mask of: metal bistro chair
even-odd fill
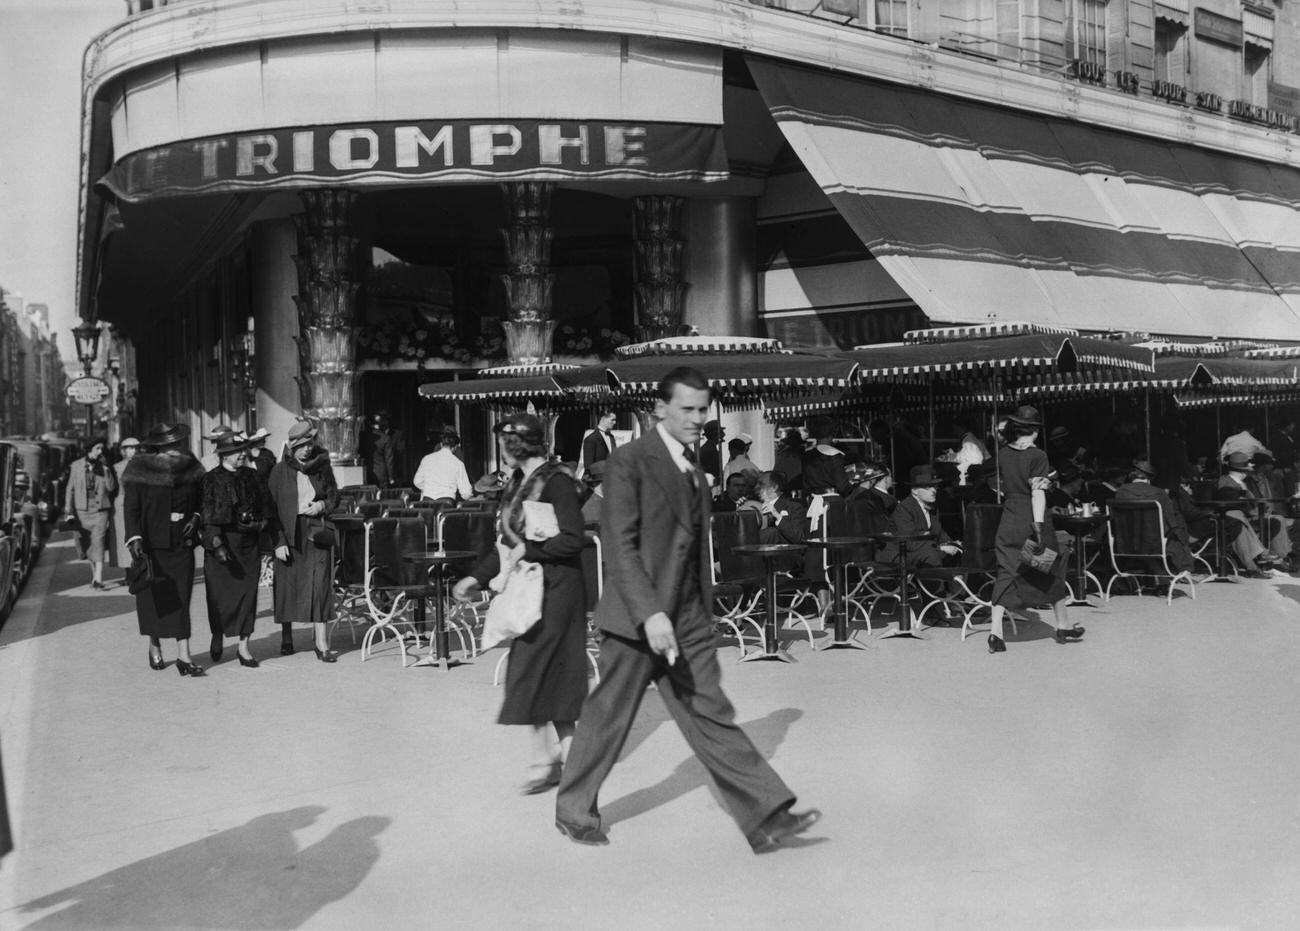
[[[437,529],[435,534],[440,550],[475,552],[476,563],[494,551],[496,538],[496,514],[490,511],[467,511],[443,509],[437,512]],[[485,597],[479,601],[466,604],[453,604],[445,617],[447,625],[469,639],[472,657],[478,654],[478,641],[489,600]]]
[[[375,501],[379,499],[379,489],[377,485],[360,484],[343,486],[339,490],[340,494],[351,494],[357,502],[365,501]]]
[[[942,606],[949,615],[954,611],[962,618],[961,636],[964,641],[974,631],[973,618],[980,610],[992,610],[991,591],[997,568],[995,541],[1003,507],[998,504],[970,504],[964,510],[962,560],[959,566],[918,568],[912,574],[921,596],[929,599],[918,615],[918,623],[925,627],[925,617],[932,609]],[[960,594],[942,591],[938,586],[952,583],[960,590]],[[1018,633],[1015,615],[1008,613],[1013,632]]]
[[[406,609],[413,603],[413,599],[426,597],[427,583],[424,572],[419,566],[403,561],[402,553],[427,550],[426,526],[422,520],[414,518],[375,518],[367,521],[365,537],[365,571],[363,591],[366,606],[374,623],[363,637],[361,654],[363,663],[373,653],[375,641],[396,640],[401,653],[403,666],[407,666],[407,639],[418,649],[421,637]]]
[[[763,595],[765,572],[762,557],[734,553],[735,546],[759,543],[759,514],[752,510],[711,514],[710,542],[712,549],[711,566],[713,573],[713,615],[715,623],[729,630],[739,646],[741,659],[748,653],[740,625],[745,624],[753,627],[758,643],[762,642],[763,630],[759,607]]]
[[[1110,590],[1117,578],[1133,579],[1137,585],[1140,578],[1169,579],[1166,602],[1171,606],[1176,584],[1185,583],[1192,598],[1196,597],[1194,581],[1189,570],[1173,571],[1168,562],[1163,509],[1159,501],[1151,500],[1112,500],[1109,505],[1110,520],[1108,526],[1112,567],[1115,573],[1106,586],[1106,598],[1110,598]]]

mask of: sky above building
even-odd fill
[[[0,286],[22,295],[25,301],[49,304],[52,327],[65,354],[73,343],[69,331],[76,322],[75,288],[79,179],[82,52],[92,38],[127,17],[124,0],[0,0]]]

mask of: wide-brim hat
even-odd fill
[[[544,443],[545,437],[545,428],[540,418],[531,414],[521,412],[511,415],[494,426],[494,431],[501,435],[515,435],[525,442],[534,445],[540,445]]]
[[[936,486],[942,484],[942,480],[935,472],[933,466],[924,464],[912,468],[909,475],[909,486]]]
[[[1143,459],[1138,459],[1133,462],[1133,466],[1134,470],[1152,478],[1156,474],[1156,470],[1150,461]]]
[[[1275,460],[1270,453],[1262,451],[1258,451],[1251,457],[1251,463],[1256,466],[1263,464],[1274,464]]]
[[[476,493],[483,494],[491,493],[503,489],[505,482],[504,476],[498,472],[490,472],[479,478],[473,485],[473,489]]]
[[[1229,454],[1224,461],[1226,466],[1233,469],[1248,470],[1251,466],[1251,458],[1244,452],[1237,451]]]
[[[252,446],[252,441],[243,435],[233,433],[221,437],[216,442],[215,453],[218,457],[245,451]]]
[[[1024,426],[1038,427],[1042,427],[1042,420],[1040,412],[1035,407],[1028,405],[1024,405],[1017,408],[1015,412],[1007,416],[1007,421]]]
[[[225,437],[233,435],[237,432],[232,426],[224,424],[218,424],[209,431],[203,438],[209,441],[217,442]]]
[[[250,443],[255,443],[262,442],[269,438],[270,434],[269,430],[263,427],[261,427],[247,437]]]
[[[146,445],[157,448],[170,446],[188,441],[191,432],[187,425],[179,423],[163,423],[156,424],[145,438]]]
[[[289,429],[287,443],[290,450],[294,450],[315,440],[318,434],[317,429],[308,421],[299,421]]]

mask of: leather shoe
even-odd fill
[[[609,841],[607,835],[597,826],[582,826],[570,824],[557,819],[555,823],[558,830],[563,834],[576,843],[593,846],[599,846],[608,845]]]
[[[210,656],[213,662],[218,662],[222,658],[224,646],[222,638],[214,636],[211,640],[210,647]]]
[[[1058,629],[1055,632],[1055,639],[1058,644],[1064,644],[1072,640],[1077,640],[1083,638],[1086,629],[1078,625],[1070,628]]]
[[[561,776],[561,765],[558,761],[549,765],[543,774],[530,779],[523,784],[520,791],[522,795],[531,795],[540,794],[559,785]]]
[[[988,637],[988,651],[990,654],[1006,652],[1006,647],[1003,639],[995,635],[990,634]]]
[[[282,640],[280,647],[280,655],[284,656],[293,655],[295,651],[295,649],[292,641],[286,641]]]
[[[755,854],[768,853],[778,848],[783,840],[810,829],[821,817],[821,812],[814,808],[801,813],[792,812],[787,807],[769,816],[760,827],[749,834],[747,838]]]

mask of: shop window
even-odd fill
[[[1068,0],[1065,35],[1066,60],[1077,60],[1097,65],[1103,68],[1107,67],[1107,4],[1102,0]]]
[[[1187,26],[1157,16],[1155,21],[1154,44],[1154,64],[1153,75],[1156,80],[1182,85],[1186,84],[1187,70]]]
[[[1244,82],[1242,98],[1256,105],[1268,106],[1268,83],[1270,79],[1271,61],[1270,50],[1247,42],[1244,46]]]

